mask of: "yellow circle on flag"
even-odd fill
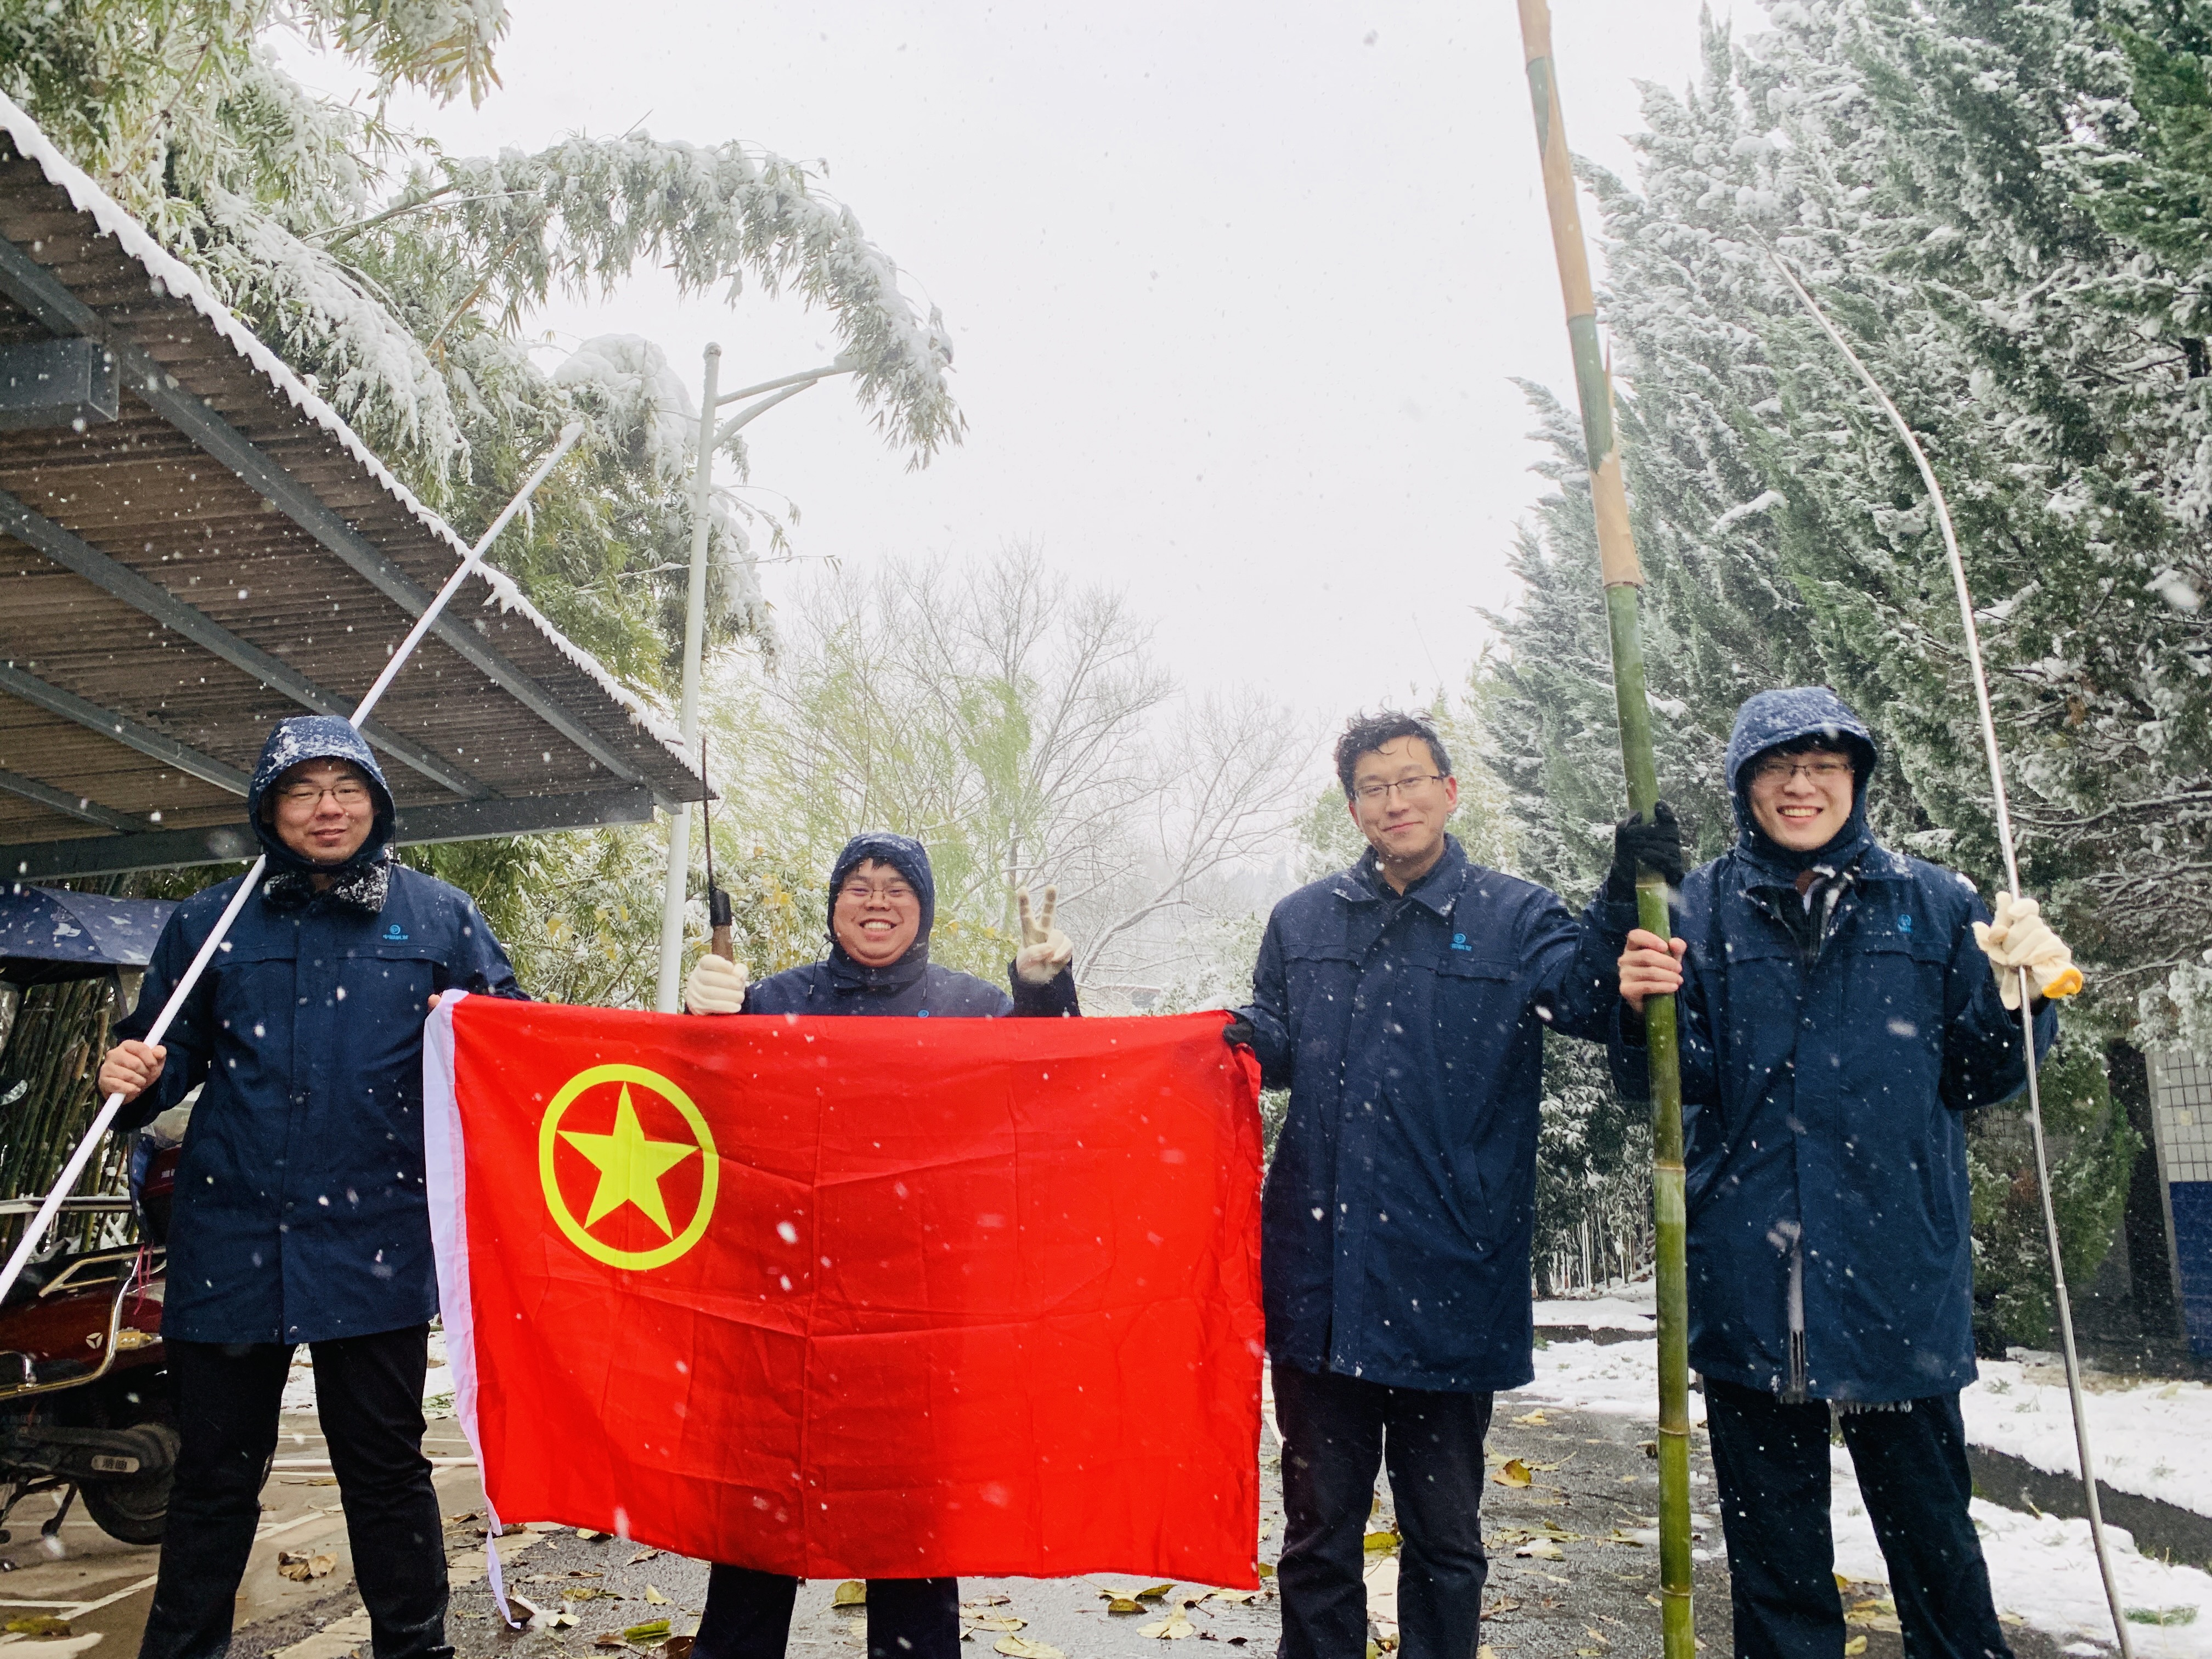
[[[669,1079],[644,1067],[608,1063],[587,1069],[569,1079],[552,1098],[542,1120],[539,1138],[541,1181],[550,1212],[564,1235],[589,1257],[619,1268],[642,1271],[665,1266],[686,1254],[703,1235],[710,1219],[718,1187],[719,1169],[714,1139],[704,1117],[686,1094]],[[665,1243],[647,1250],[623,1250],[595,1239],[587,1228],[628,1202],[672,1236]],[[623,1085],[613,1133],[601,1136],[560,1131],[559,1125],[568,1109],[586,1091],[609,1082]],[[659,1192],[659,1177],[695,1153],[704,1162],[695,1215],[681,1232],[672,1232]],[[599,1184],[585,1220],[578,1220],[561,1190],[556,1168],[556,1142],[564,1137],[599,1170]],[[693,1134],[692,1143],[647,1141],[637,1121],[628,1085],[650,1091],[678,1111]]]

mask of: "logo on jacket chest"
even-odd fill
[[[391,923],[380,937],[383,940],[392,942],[410,941],[410,936],[398,922]]]
[[[613,1267],[637,1272],[665,1266],[686,1254],[703,1237],[714,1205],[719,1167],[714,1139],[704,1117],[685,1093],[667,1078],[640,1066],[611,1063],[590,1068],[570,1079],[549,1103],[538,1132],[541,1182],[550,1212],[562,1234],[588,1257]]]

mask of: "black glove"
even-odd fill
[[[1638,864],[1659,872],[1670,887],[1679,887],[1686,872],[1679,823],[1672,805],[1662,799],[1655,804],[1648,823],[1643,814],[1633,814],[1615,825],[1613,860],[1604,890],[1608,900],[1625,902],[1634,900]]]
[[[1255,1048],[1256,1041],[1256,1031],[1249,1021],[1240,1015],[1233,1017],[1223,1028],[1222,1035],[1224,1042],[1230,1046]]]

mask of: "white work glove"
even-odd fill
[[[2084,979],[2073,963],[2070,950],[2040,916],[2039,902],[2032,898],[2016,898],[2002,891],[1996,899],[1992,923],[1973,923],[1976,939],[1990,960],[2005,1008],[2016,1011],[2020,1006],[2020,969],[2025,968],[2039,994],[2051,1001],[2069,996],[2081,990]]]
[[[1024,982],[1039,986],[1049,984],[1072,963],[1073,946],[1067,935],[1053,926],[1057,897],[1055,886],[1044,889],[1041,908],[1033,916],[1029,892],[1020,890],[1016,896],[1022,944],[1014,961],[1015,975]]]
[[[685,1007],[693,1014],[734,1014],[741,1012],[748,982],[744,966],[709,953],[702,957],[687,978],[684,993]]]

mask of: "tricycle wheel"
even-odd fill
[[[175,1431],[162,1422],[140,1425],[133,1432],[159,1437],[165,1443],[169,1467],[158,1474],[128,1480],[82,1483],[78,1494],[92,1520],[104,1531],[122,1542],[140,1546],[158,1544],[162,1540],[173,1481],[174,1460],[180,1443]]]

